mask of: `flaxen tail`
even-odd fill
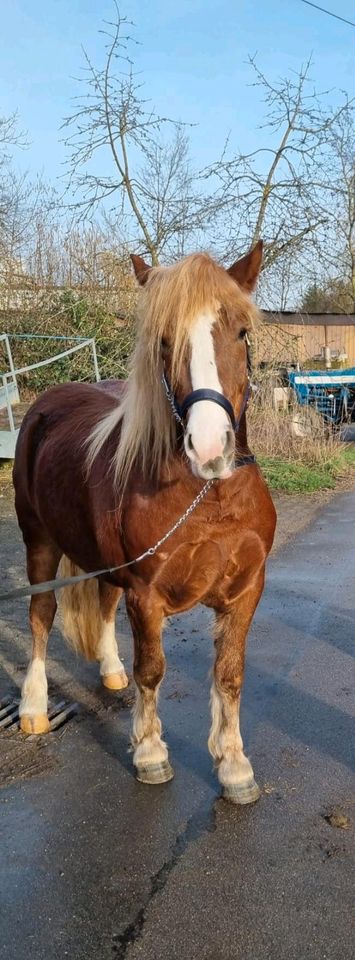
[[[82,654],[88,661],[97,659],[96,652],[98,643],[102,632],[103,622],[100,610],[99,587],[97,579],[93,578],[77,584],[63,588],[59,593],[59,609],[61,614],[63,634],[75,651]],[[63,555],[59,567],[58,576],[64,578],[79,575],[84,572],[67,557]]]

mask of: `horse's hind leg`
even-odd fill
[[[248,629],[263,588],[264,576],[262,571],[250,588],[243,591],[242,596],[223,612],[217,613],[216,641],[216,657],[211,695],[212,724],[208,744],[210,752],[215,760],[224,798],[236,803],[243,804],[254,802],[260,795],[260,791],[255,781],[251,763],[244,753],[239,721],[240,699],[244,670],[245,643]]]
[[[117,607],[123,592],[121,588],[112,586],[104,581],[100,581],[99,588],[101,623],[101,630],[97,646],[96,654],[100,664],[100,673],[103,685],[110,690],[117,690],[124,689],[128,684],[128,679],[122,662],[119,657],[119,653],[115,633],[115,618]]]
[[[39,734],[48,732],[49,726],[47,711],[47,681],[45,669],[45,659],[48,636],[52,626],[57,606],[54,590],[31,597],[29,616],[33,642],[31,659],[22,689],[21,700],[19,709],[21,730],[26,733]],[[33,584],[54,578],[56,573],[60,557],[60,551],[52,544],[42,544],[35,547],[27,547],[27,565],[29,581]]]
[[[162,647],[161,634],[163,615],[159,598],[137,593],[130,589],[126,596],[126,603],[134,637],[134,677],[136,685],[136,699],[133,716],[132,744],[134,748],[133,762],[135,766],[137,779],[142,782],[152,784],[163,783],[173,778],[173,771],[169,763],[167,746],[161,738],[162,727],[157,712],[157,700],[159,687],[165,673],[165,659]]]

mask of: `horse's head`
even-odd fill
[[[246,339],[255,310],[249,295],[255,286],[260,271],[262,256],[261,240],[250,253],[225,270],[205,254],[193,255],[175,267],[161,268],[150,268],[141,257],[131,256],[136,276],[145,293],[142,314],[155,330],[163,385],[176,417],[183,425],[185,450],[194,474],[204,479],[229,477],[232,473],[235,454],[236,431],[246,404],[249,389],[247,344]]]

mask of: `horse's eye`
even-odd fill
[[[246,338],[247,333],[246,329],[242,328],[239,333],[238,335],[238,339],[241,340],[245,340]]]
[[[170,349],[168,341],[164,338],[162,338],[161,341],[161,346],[163,351],[166,352]]]

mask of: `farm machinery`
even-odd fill
[[[349,369],[301,371],[297,370],[287,370],[288,384],[294,392],[298,401],[301,406],[311,406],[323,417],[325,421],[334,426],[346,422],[355,421],[355,366]]]

